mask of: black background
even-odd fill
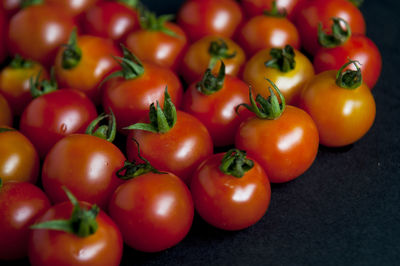
[[[295,180],[285,184],[272,186],[271,204],[266,214],[260,222],[250,228],[236,232],[228,232],[213,228],[196,216],[190,233],[180,244],[166,251],[149,254],[138,252],[125,246],[122,265],[303,265],[400,265],[400,117],[400,71],[398,66],[400,62],[400,31],[399,6],[396,0],[366,0],[361,8],[367,23],[367,35],[378,45],[383,57],[383,70],[379,81],[373,91],[377,105],[377,114],[375,123],[367,135],[355,144],[339,149],[331,149],[320,147],[317,159],[307,172]],[[183,0],[144,0],[143,3],[160,14],[176,12]],[[9,263],[16,265],[27,264],[25,260]]]

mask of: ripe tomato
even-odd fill
[[[3,10],[6,16],[6,18],[10,18],[21,9],[21,4],[22,0],[4,0],[0,2],[0,9]]]
[[[67,224],[68,228],[68,232],[52,229],[34,229],[30,235],[28,251],[29,259],[32,266],[76,265],[97,265],[118,266],[121,260],[123,245],[121,233],[118,228],[108,215],[94,206],[89,210],[90,204],[83,202],[75,202],[76,198],[72,205],[71,202],[65,202],[55,205],[46,211],[37,221],[35,227],[41,223],[57,220],[72,221]]]
[[[8,19],[7,21],[6,16],[2,10],[0,8],[0,64],[5,60],[8,53],[6,43],[7,30],[8,24],[7,26]]]
[[[45,5],[32,5],[21,10],[11,18],[9,26],[8,37],[8,48],[13,55],[18,54],[25,58],[32,59],[39,62],[47,67],[53,64],[56,53],[60,45],[64,44],[68,41],[68,37],[75,25],[72,17],[64,13],[62,9],[53,6]]]
[[[318,128],[321,144],[326,146],[333,147],[343,146],[354,143],[367,133],[374,121],[376,110],[375,102],[372,94],[369,88],[364,82],[360,83],[358,87],[349,89],[341,87],[337,84],[338,75],[338,71],[332,70],[320,73],[314,77],[304,89],[300,98],[300,107],[310,114]],[[358,72],[359,78],[361,80],[361,72]]]
[[[8,102],[15,116],[20,116],[25,108],[29,103],[33,99],[30,91],[30,77],[37,77],[41,73],[39,80],[48,79],[49,77],[46,69],[40,64],[36,62],[24,59],[18,56],[13,59],[13,60],[10,64],[3,68],[0,72],[0,93],[4,95]]]
[[[64,88],[74,88],[83,92],[96,104],[100,104],[102,93],[99,86],[104,77],[119,68],[119,64],[114,60],[112,56],[120,56],[121,52],[117,48],[111,40],[93,36],[87,35],[77,37],[75,31],[70,37],[68,45],[60,48],[55,59],[55,72],[57,80],[60,86]]]
[[[35,220],[43,214],[50,206],[50,202],[44,192],[34,185],[24,182],[5,182],[2,186],[0,180],[0,260],[12,260],[25,257],[28,251],[28,242],[30,231],[29,226],[33,224]]]
[[[191,83],[200,80],[207,68],[212,67],[215,74],[220,67],[220,60],[222,60],[226,67],[226,73],[236,77],[241,71],[246,59],[245,53],[240,46],[230,39],[214,35],[215,36],[207,36],[191,44],[183,57],[181,67],[179,72],[187,83]]]
[[[192,42],[209,35],[217,35],[229,38],[233,37],[237,27],[242,23],[243,17],[242,11],[238,3],[232,0],[189,0],[184,2],[179,11],[177,17],[177,22],[187,34],[189,38]]]
[[[247,21],[239,30],[236,38],[237,42],[243,49],[249,57],[250,57],[260,50],[265,49],[269,49],[275,47],[282,48],[286,45],[290,45],[294,48],[300,50],[300,37],[298,32],[293,23],[283,16],[279,14],[266,14],[262,15],[256,16]]]
[[[71,89],[62,89],[38,97],[31,101],[22,114],[20,122],[20,129],[23,134],[28,137],[37,149],[40,158],[44,158],[52,146],[63,137],[75,133],[83,133],[90,122],[97,117],[97,112],[95,106],[86,95],[79,91]]]
[[[39,172],[39,157],[32,143],[22,134],[12,128],[1,126],[0,131],[0,178],[2,178],[4,182],[9,181],[14,181],[36,183]]]
[[[103,1],[101,0],[80,0],[76,1],[72,0],[45,0],[46,4],[49,4],[57,6],[61,8],[65,12],[73,16],[76,16],[82,13],[98,2]]]
[[[265,213],[269,205],[271,194],[270,184],[267,176],[261,166],[255,161],[245,157],[242,151],[234,150],[235,154],[231,154],[232,150],[227,152],[227,156],[221,153],[210,156],[194,172],[190,188],[192,193],[193,200],[196,210],[205,221],[216,227],[227,230],[238,230],[243,229],[252,225],[259,221]],[[240,167],[246,169],[241,175],[235,175],[230,171],[237,171],[235,163],[240,164]],[[226,161],[235,158],[229,165]],[[240,160],[245,160],[245,162],[240,162]]]
[[[167,249],[175,245],[183,239],[188,233],[192,223],[194,212],[193,204],[190,192],[184,183],[176,176],[170,173],[161,174],[149,172],[134,178],[126,182],[117,188],[110,202],[109,209],[109,213],[120,229],[126,244],[135,249],[146,252],[155,252]]]
[[[260,94],[265,97],[268,97],[269,92],[266,88],[266,83],[265,78],[272,80],[277,86],[284,96],[287,103],[290,104],[296,104],[298,97],[306,83],[314,77],[314,71],[313,66],[309,59],[299,51],[290,47],[286,47],[282,49],[265,49],[258,52],[246,63],[243,74],[243,80],[251,85],[255,89],[256,94]]]
[[[295,23],[300,35],[303,48],[310,54],[314,55],[318,50],[321,47],[318,42],[318,27],[319,23],[322,23],[322,28],[327,29],[332,25],[331,17],[339,17],[347,21],[351,28],[353,33],[358,34],[365,34],[366,30],[365,21],[361,12],[354,4],[347,0],[315,0],[313,1],[306,1],[305,5],[298,12]]]
[[[317,154],[319,141],[317,128],[311,117],[304,111],[296,107],[288,105],[285,109],[285,104],[283,96],[277,91],[280,95],[279,101],[271,89],[270,90],[271,98],[268,99],[266,103],[257,98],[257,105],[253,98],[252,105],[247,107],[256,112],[257,116],[253,116],[242,122],[237,132],[235,140],[235,146],[239,149],[246,150],[249,155],[263,167],[271,183],[280,183],[289,181],[294,179],[305,172],[311,165]],[[270,107],[267,107],[269,102]]]
[[[6,99],[0,93],[0,125],[8,126],[12,126],[13,122],[13,115],[10,107]]]
[[[93,35],[105,38],[109,38],[117,42],[120,42],[124,40],[127,34],[139,28],[139,21],[137,9],[116,1],[110,2],[103,1],[105,2],[100,2],[90,8],[84,13],[81,25],[82,25],[83,30],[86,34]]]
[[[277,6],[278,10],[283,11],[287,14],[288,19],[294,21],[298,11],[307,0],[248,0],[241,0],[241,4],[245,12],[249,17],[253,17],[262,14],[266,10],[270,10],[273,6],[274,1],[275,1]]]

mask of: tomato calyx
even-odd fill
[[[15,129],[11,128],[0,128],[0,133],[7,132],[17,131]]]
[[[58,89],[58,85],[55,77],[54,68],[52,68],[50,72],[50,80],[44,80],[40,81],[41,71],[39,71],[38,75],[33,80],[32,76],[29,81],[30,83],[30,91],[33,98],[36,98],[45,94],[50,93],[57,90]]]
[[[351,30],[350,26],[347,21],[339,17],[334,17],[330,19],[334,22],[333,23],[331,29],[332,33],[331,34],[327,34],[322,28],[322,23],[319,23],[318,28],[318,40],[320,45],[327,48],[333,48],[341,45],[345,43],[351,36]],[[344,25],[344,29],[341,24],[342,22]]]
[[[266,16],[274,17],[283,18],[287,16],[287,12],[286,9],[283,9],[279,10],[277,6],[276,1],[273,1],[272,4],[272,6],[270,10],[264,10],[263,13]]]
[[[221,59],[221,65],[217,76],[213,76],[212,69],[208,68],[205,72],[205,73],[201,81],[196,84],[196,89],[200,92],[206,95],[210,95],[218,91],[223,87],[225,78],[225,65]]]
[[[181,38],[175,32],[169,29],[165,26],[165,23],[174,19],[174,15],[170,14],[162,15],[158,17],[156,15],[154,12],[151,12],[145,9],[142,9],[140,13],[140,22],[141,28],[146,30],[153,31],[158,31],[170,36],[178,38]]]
[[[348,0],[355,5],[357,7],[359,7],[363,4],[364,0]]]
[[[360,63],[357,61],[349,59],[349,62],[348,62],[341,67],[337,73],[336,78],[336,83],[339,87],[347,89],[355,89],[359,87],[362,83],[362,77],[361,70],[359,66]],[[353,64],[356,68],[356,70],[349,70],[349,69],[344,71],[345,68],[351,64]]]
[[[256,99],[253,98],[252,91],[251,87],[249,87],[249,97],[251,105],[244,103],[238,105],[235,109],[236,113],[238,113],[238,109],[243,106],[253,113],[255,113],[258,118],[263,119],[273,120],[279,118],[284,111],[286,106],[285,98],[275,84],[270,80],[266,79],[272,86],[279,96],[279,100],[274,92],[271,87],[268,87],[270,94],[267,99],[259,94],[256,97]]]
[[[149,117],[150,123],[137,123],[124,128],[124,129],[131,130],[135,129],[139,130],[143,130],[155,133],[165,133],[169,131],[175,125],[177,118],[177,114],[175,106],[172,101],[166,86],[164,94],[164,103],[163,110],[160,106],[158,100],[156,103],[156,108],[154,103],[150,104]]]
[[[33,68],[31,67],[35,64],[34,61],[28,59],[24,59],[23,57],[18,54],[17,53],[10,63],[9,66],[14,69],[26,69]]]
[[[3,186],[3,181],[1,177],[0,180],[0,190]]]
[[[209,68],[213,69],[217,62],[222,59],[229,59],[235,57],[237,52],[235,51],[231,53],[229,53],[229,48],[227,44],[223,39],[219,39],[218,41],[212,41],[210,44],[209,49],[208,51],[211,57],[208,68]]]
[[[87,128],[85,134],[86,134],[98,137],[106,140],[110,142],[113,142],[116,136],[117,127],[116,124],[116,120],[115,116],[111,110],[110,109],[110,113],[108,114],[103,113],[91,122]],[[105,120],[103,119],[108,119],[108,124],[99,125],[102,120]]]
[[[219,168],[223,173],[239,178],[243,177],[246,172],[253,168],[254,164],[254,162],[246,157],[246,151],[233,148],[226,152],[221,161]]]
[[[73,234],[79,237],[83,238],[89,236],[93,234],[97,231],[98,225],[96,219],[97,216],[100,211],[99,207],[96,205],[92,205],[91,209],[82,208],[77,200],[73,194],[65,187],[63,187],[64,190],[74,207],[71,214],[70,218],[65,220],[54,220],[32,225],[30,228],[33,229],[45,229],[62,231],[68,233]]]
[[[129,7],[134,8],[138,7],[140,4],[139,0],[117,0],[117,2],[119,2]]]
[[[44,1],[42,0],[22,0],[20,5],[21,9],[27,8],[27,7],[35,5],[40,5],[44,3]]]
[[[79,64],[80,61],[82,56],[82,52],[77,42],[77,32],[76,28],[74,28],[70,35],[69,39],[68,44],[62,45],[66,48],[65,49],[62,54],[62,59],[61,63],[63,68],[66,69],[71,69],[75,67]]]
[[[292,46],[288,45],[287,45],[283,48],[271,48],[270,52],[270,56],[273,58],[263,64],[266,65],[264,66],[277,69],[285,73],[290,71],[294,69],[296,65],[295,56],[294,50]]]

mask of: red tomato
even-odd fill
[[[23,134],[28,137],[35,146],[39,154],[40,158],[44,158],[47,153],[55,143],[65,136],[74,133],[83,133],[91,121],[97,117],[97,112],[93,103],[81,91],[66,89],[62,89],[46,94],[34,99],[26,108],[21,116],[20,125],[20,129]]]
[[[80,14],[98,2],[103,1],[101,0],[52,0],[45,0],[46,4],[49,4],[57,6],[63,9],[63,11],[73,16],[76,16]]]
[[[7,30],[7,26],[8,28],[7,22],[8,22],[4,13],[1,9],[0,11],[0,64],[5,60],[8,53],[6,42]]]
[[[298,13],[296,20],[296,25],[300,35],[303,48],[310,54],[314,55],[318,50],[321,47],[318,42],[318,27],[319,23],[322,23],[322,29],[328,29],[332,24],[331,17],[339,17],[348,22],[353,33],[358,34],[365,34],[366,28],[364,18],[361,12],[351,1],[345,0],[315,0],[313,1],[306,1],[305,5]]]
[[[137,10],[124,4],[114,1],[116,2],[100,2],[90,8],[85,12],[82,24],[83,29],[85,33],[105,38],[109,38],[117,42],[120,42],[124,40],[127,34],[139,28],[139,22]]]
[[[13,122],[13,115],[10,107],[6,99],[0,93],[0,127],[1,125],[8,126],[12,126]]]
[[[240,177],[221,171],[220,166],[225,155],[224,153],[220,153],[208,157],[197,169],[194,173],[190,187],[196,211],[207,222],[216,227],[227,230],[239,230],[251,226],[261,219],[267,210],[270,201],[271,191],[270,184],[267,176],[262,168],[256,161],[246,158],[252,161],[254,165]]]
[[[230,0],[189,0],[184,2],[179,11],[177,17],[177,21],[186,33],[192,42],[208,35],[217,35],[229,38],[233,37],[237,27],[242,23],[243,17],[242,10],[237,2]]]
[[[276,1],[276,3],[278,10],[283,11],[287,13],[287,17],[292,21],[294,21],[298,11],[307,0],[245,0],[241,0],[241,4],[245,12],[249,17],[253,17],[262,14],[266,10],[270,10],[273,6],[273,2]]]
[[[135,249],[147,252],[155,252],[167,249],[175,245],[183,239],[187,234],[192,224],[194,210],[191,195],[185,184],[176,176],[170,173],[158,174],[150,172],[132,179],[121,185],[115,192],[110,202],[109,209],[110,215],[117,224],[121,231],[126,244]]]
[[[39,157],[32,143],[24,135],[17,131],[8,127],[0,126],[0,177],[5,181],[14,181],[36,183],[39,172]]]
[[[57,50],[60,46],[68,41],[68,37],[75,25],[73,19],[62,10],[56,7],[45,5],[32,5],[21,10],[11,18],[8,33],[8,48],[13,55],[18,54],[25,58],[32,59],[41,63],[46,66],[53,65]]]
[[[0,6],[1,8],[4,12],[7,18],[10,18],[16,13],[20,10],[22,0],[4,0],[0,2]]]
[[[46,195],[37,187],[29,183],[21,182],[5,182],[2,187],[0,184],[0,260],[13,260],[27,256],[28,250],[28,242],[30,231],[29,226],[33,224],[37,218],[41,216],[50,206],[50,202]]]
[[[77,265],[97,265],[118,266],[121,260],[123,245],[121,233],[113,221],[101,209],[95,219],[97,226],[97,230],[91,235],[84,237],[80,237],[72,233],[47,229],[34,229],[30,235],[28,251],[29,259],[32,266]],[[69,219],[73,210],[73,205],[69,202],[63,202],[52,207],[44,213],[36,223],[41,223],[46,221],[61,220]],[[89,208],[89,204],[83,202],[79,202],[80,208]]]
[[[55,60],[55,74],[60,87],[69,88],[74,88],[83,92],[96,104],[100,104],[102,93],[99,86],[101,81],[109,74],[119,68],[119,65],[112,56],[120,56],[121,52],[117,49],[111,40],[88,35],[77,37],[71,34],[69,46],[62,46],[59,50]],[[70,51],[77,51],[81,55],[76,58],[72,57],[68,57]],[[73,60],[70,64],[68,60]]]

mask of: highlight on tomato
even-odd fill
[[[266,10],[270,10],[273,6],[275,4],[280,13],[281,12],[286,13],[288,20],[294,21],[296,17],[297,13],[302,7],[302,5],[308,0],[241,0],[241,5],[244,11],[249,18],[257,16],[262,14]]]

